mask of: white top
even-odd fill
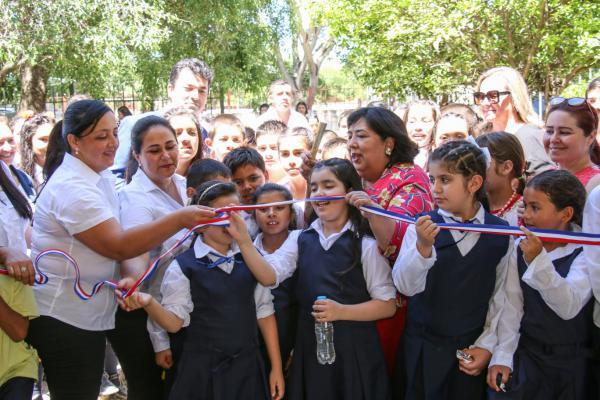
[[[566,246],[557,248],[549,252],[543,249],[539,255],[529,264],[522,278],[525,283],[539,292],[544,301],[561,319],[568,320],[574,318],[588,302],[592,296],[585,259],[583,253],[576,257],[571,266],[569,272],[565,278],[560,276],[553,265],[553,261],[571,254],[582,245],[574,244],[567,244]],[[498,343],[493,353],[490,365],[503,365],[513,368],[513,356],[518,346],[520,336],[519,332],[522,318],[524,313],[523,304],[523,295],[521,287],[517,263],[517,251],[513,255],[514,260],[509,269],[505,287],[506,299],[498,326]]]
[[[393,279],[398,291],[407,296],[412,296],[425,291],[428,272],[437,260],[437,254],[434,246],[430,258],[423,258],[416,248],[417,235],[415,225],[410,225],[406,231],[398,257],[393,268]],[[496,267],[496,278],[494,291],[489,304],[484,330],[472,346],[483,348],[491,352],[497,343],[496,329],[505,298],[505,294],[503,289],[510,262],[514,259],[510,257],[514,250],[514,241],[511,237],[507,253],[500,261]],[[481,234],[476,232],[462,232],[455,230],[449,230],[462,256],[470,252],[480,238]],[[439,208],[437,211],[447,223],[456,222],[459,218]],[[484,224],[485,212],[481,204],[472,222],[478,224]]]
[[[376,242],[373,238],[363,237],[361,246],[362,250],[361,258],[363,275],[366,283],[367,289],[372,299],[376,299],[385,301],[396,298],[396,291],[393,285],[390,268],[387,259],[380,254]],[[292,276],[297,267],[298,255],[299,251],[298,246],[298,238],[301,231],[296,230],[291,232],[287,239],[279,249],[270,255],[265,255],[265,260],[274,268],[276,275],[276,283],[273,288],[277,287],[279,283]],[[322,223],[320,219],[316,219],[308,229],[313,229],[318,233],[320,246],[325,250],[329,250],[333,245],[347,230],[354,229],[349,220],[338,233],[334,233],[326,237],[324,233]]]
[[[142,224],[149,223],[178,210],[184,206],[151,181],[143,170],[139,169],[132,178],[131,182],[119,192],[121,222],[123,229],[128,229]],[[169,257],[159,264],[149,281],[145,282],[142,290],[146,291],[160,302],[161,298],[160,288],[166,269],[174,257],[186,250],[189,246],[182,245]],[[152,320],[148,319],[148,329],[155,352],[163,351],[170,347],[168,333]],[[150,251],[150,262],[173,245],[184,236],[187,230],[181,230],[163,243]],[[172,178],[184,205],[187,201],[186,186],[186,179],[176,173]]]
[[[18,250],[25,254],[27,253],[27,246],[25,238],[25,233],[29,222],[26,218],[22,218],[18,213],[4,191],[0,188],[0,247],[10,247]],[[4,162],[0,161],[0,166],[13,183],[15,187],[21,187],[12,180],[12,174]]]
[[[192,300],[189,280],[182,271],[180,266],[175,259],[166,271],[161,288],[162,298],[161,304],[167,310],[171,312],[184,321],[182,327],[187,327],[190,323],[190,314],[193,310],[194,306]],[[257,319],[265,318],[275,313],[271,294],[270,290],[257,283],[254,295]],[[226,254],[222,254],[203,242],[199,235],[194,244],[194,254],[197,259],[207,256],[213,262],[220,258],[208,253],[212,252],[221,256],[231,257],[240,252],[239,249],[235,243]],[[230,275],[236,263],[232,261],[218,265],[220,269]]]
[[[305,116],[294,110],[291,110],[291,113],[287,124],[286,124],[289,130],[298,127],[302,127],[311,130],[307,119]],[[256,123],[254,129],[257,129],[259,126],[268,121],[275,120],[283,122],[279,117],[278,113],[274,107],[270,107],[267,111],[256,119]]]
[[[588,268],[591,287],[596,300],[594,311],[594,322],[597,327],[600,327],[600,246],[584,246],[583,254],[585,255],[586,263]],[[600,187],[595,187],[588,196],[584,210],[583,217],[583,232],[600,234]]]
[[[118,276],[117,263],[113,260],[97,253],[76,239],[74,235],[88,230],[110,219],[119,220],[119,205],[117,196],[114,190],[114,178],[110,171],[106,170],[98,174],[81,161],[69,154],[65,154],[63,162],[52,176],[42,191],[37,201],[33,222],[32,245],[32,258],[42,251],[48,249],[60,249],[71,255],[78,263],[81,273],[81,283],[84,289],[89,292],[94,284],[102,280],[116,280]],[[114,317],[117,305],[113,291],[105,287],[87,301],[80,300],[73,290],[75,271],[65,258],[55,255],[49,255],[40,260],[39,267],[50,277],[47,284],[33,286],[40,314],[52,317],[79,328],[94,331],[114,329]]]

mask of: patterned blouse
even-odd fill
[[[415,216],[421,213],[431,211],[434,204],[430,189],[429,178],[421,167],[408,163],[406,164],[397,164],[385,170],[382,175],[370,188],[366,189],[367,194],[376,197],[377,203],[385,209],[391,211],[412,216]],[[393,236],[388,246],[383,253],[392,262],[394,262],[398,254],[404,234],[407,228],[407,224],[398,222]]]

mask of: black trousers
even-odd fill
[[[101,331],[90,331],[81,329],[47,316],[41,316],[30,321],[29,334],[27,340],[36,349],[44,367],[52,400],[96,400],[98,396],[103,368],[105,348],[105,333]]]
[[[161,378],[162,370],[155,362],[155,355],[146,326],[147,313],[142,309],[131,312],[126,312],[119,308],[116,314],[115,329],[106,332],[106,335],[116,354],[127,380],[128,400],[159,400],[163,398],[163,382]]]
[[[3,384],[0,388],[0,400],[30,400],[32,397],[34,383],[34,379],[30,378],[20,377],[16,377],[9,380]]]

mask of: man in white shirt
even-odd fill
[[[120,144],[116,154],[114,164],[111,168],[112,172],[119,177],[123,177],[128,161],[131,143],[131,129],[138,120],[149,115],[158,115],[162,116],[164,110],[174,107],[191,107],[196,109],[201,113],[204,111],[213,77],[213,72],[205,62],[196,58],[190,58],[181,60],[174,65],[169,76],[169,83],[167,88],[167,92],[170,102],[163,110],[145,113],[133,116],[129,116],[120,121],[118,131],[118,135]],[[206,131],[202,128],[202,140],[206,139]]]
[[[269,99],[270,106],[268,110],[257,118],[255,125],[255,129],[266,121],[275,120],[283,122],[290,130],[296,127],[302,127],[310,129],[306,117],[293,109],[294,92],[290,84],[284,80],[276,80],[269,87]]]

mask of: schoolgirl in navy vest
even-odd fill
[[[587,266],[581,245],[543,242],[527,229],[523,227],[526,237],[518,242],[517,265],[511,265],[506,282],[507,300],[503,308],[498,328],[498,344],[495,349],[488,374],[488,384],[495,392],[490,392],[490,398],[539,400],[568,399],[574,400],[593,398],[588,391],[590,382],[590,346],[591,342],[593,301]],[[527,184],[524,194],[525,209],[523,219],[525,226],[544,229],[565,230],[578,230],[581,223],[586,194],[585,188],[575,176],[564,170],[542,172]],[[506,393],[502,392],[496,381],[499,374],[506,385]]]
[[[376,241],[367,235],[368,225],[357,209],[342,200],[315,202],[313,207],[318,218],[308,228],[298,235],[291,234],[279,249],[264,258],[273,266],[278,283],[296,273],[295,292],[299,308],[298,325],[288,387],[288,398],[292,400],[306,399],[317,400],[388,399],[390,394],[387,370],[375,323],[379,319],[391,317],[395,311],[395,292],[387,260],[379,253]],[[334,158],[317,163],[313,170],[310,181],[311,197],[340,195],[351,191],[362,190],[359,177],[350,161]],[[332,365],[322,365],[317,361],[315,331],[315,322],[333,322],[336,359]],[[316,300],[318,296],[326,296],[327,300]]]
[[[451,141],[438,148],[431,154],[428,165],[434,198],[439,208],[419,218],[416,223],[408,228],[392,273],[395,285],[400,292],[409,296],[406,327],[399,361],[406,387],[398,387],[399,395],[405,395],[407,399],[481,399],[485,393],[485,374],[480,373],[486,368],[496,341],[496,327],[504,297],[503,286],[514,242],[507,236],[487,235],[471,232],[440,230],[437,224],[459,222],[483,224],[508,225],[505,221],[488,213],[481,202],[485,202],[484,185],[487,157],[478,147],[466,141]],[[471,362],[456,359],[457,350],[462,350],[472,357]]]
[[[290,235],[297,237],[300,231],[294,230],[296,226],[296,211],[292,204],[274,206],[256,209],[254,216],[260,231],[253,243],[262,255],[270,254],[279,249]],[[286,366],[292,351],[296,335],[298,306],[295,297],[295,276],[285,279],[277,288],[271,290],[275,311],[281,356],[284,367]],[[257,189],[254,195],[254,204],[261,204],[293,200],[290,190],[283,186],[272,183],[267,183]]]
[[[236,213],[231,213],[229,228],[214,226],[203,229],[202,234],[195,239],[190,249],[178,256],[166,271],[161,288],[162,300],[160,304],[147,293],[136,293],[127,300],[128,308],[144,307],[150,317],[170,333],[176,333],[185,327],[185,332],[172,336],[172,347],[176,371],[169,399],[219,400],[260,399],[282,398],[284,387],[276,324],[270,290],[258,284],[249,267],[259,264],[264,268],[269,268],[252,243],[243,219]],[[201,184],[191,202],[216,208],[240,203],[235,184],[216,181],[209,181]],[[271,364],[271,374],[267,376],[258,345],[258,332],[259,328],[265,341]]]

